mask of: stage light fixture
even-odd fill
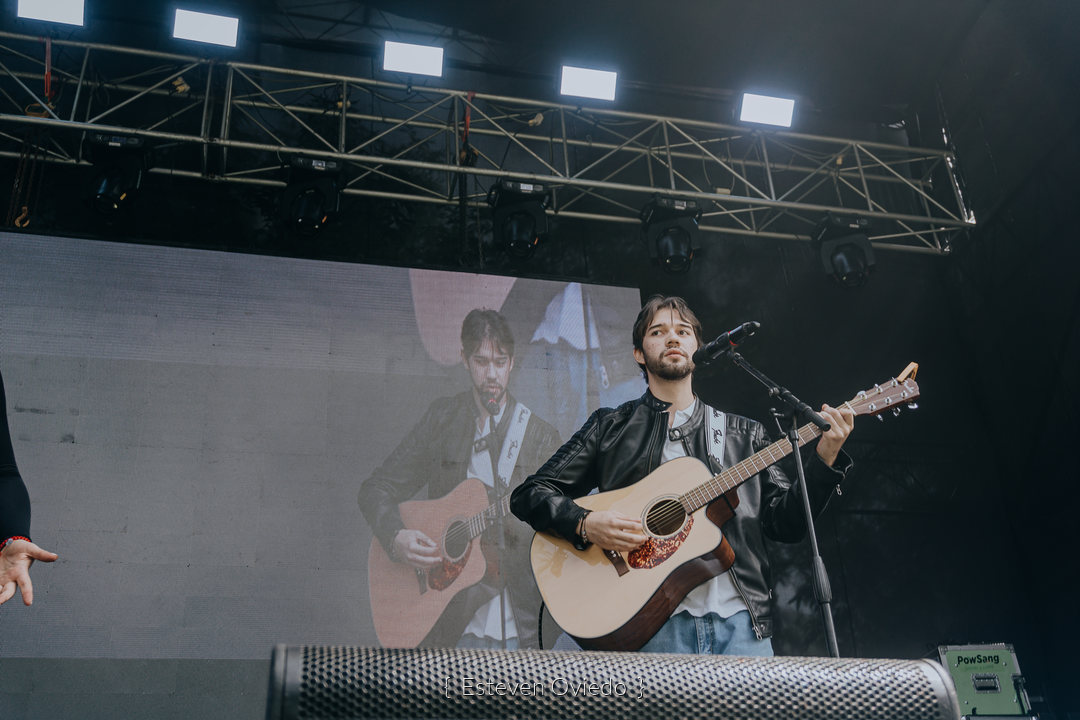
[[[561,94],[565,95],[610,101],[614,101],[617,78],[617,72],[596,70],[564,65],[562,70],[560,90]]]
[[[340,210],[340,182],[341,164],[333,160],[325,160],[300,156],[292,156],[289,165],[289,176],[280,207],[286,225],[297,234],[306,237],[314,237]]]
[[[84,0],[18,0],[17,7],[17,16],[21,18],[46,21],[80,26],[84,26]]]
[[[743,93],[740,115],[740,121],[745,122],[785,127],[791,127],[795,102],[794,99],[767,96],[750,93]]]
[[[503,246],[511,256],[518,258],[528,258],[548,233],[547,216],[545,212],[549,199],[548,188],[541,184],[521,182],[500,178],[488,192],[487,201],[493,208],[493,233],[496,244]]]
[[[819,255],[824,271],[841,285],[848,288],[856,288],[865,284],[875,264],[873,249],[868,236],[869,220],[861,217],[845,217],[827,213],[815,230],[812,243]]]
[[[416,75],[424,75],[438,77],[442,77],[443,53],[443,48],[423,45],[386,41],[384,47],[384,57],[383,70],[401,72]]]
[[[239,18],[212,14],[181,9],[176,9],[175,13],[173,34],[174,38],[230,47],[236,47],[238,34]]]
[[[686,273],[691,268],[695,254],[698,249],[698,223],[701,213],[701,208],[697,201],[690,199],[680,199],[657,195],[641,209],[642,233],[652,260],[670,274]]]
[[[92,197],[95,208],[104,215],[114,215],[132,204],[140,189],[143,177],[149,165],[144,139],[140,137],[96,132],[87,134],[88,156],[96,169],[92,189]]]

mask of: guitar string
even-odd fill
[[[646,516],[646,520],[652,519],[656,524],[665,523],[693,512],[725,493],[737,487],[748,478],[765,470],[791,453],[790,443],[778,441],[715,476],[698,487],[679,497],[677,506],[666,505],[661,509]],[[913,390],[906,381],[902,386],[894,379],[882,386],[872,395],[864,392],[840,405],[851,410],[856,414],[861,413],[852,403],[865,404],[868,410],[874,407],[873,400],[884,392],[886,388],[902,387],[907,391]],[[798,430],[798,447],[803,447],[822,433],[815,425],[809,424]],[[882,409],[900,405],[894,403],[892,396],[887,396]],[[901,396],[901,403],[910,401],[915,397],[908,398],[905,391]],[[766,454],[771,462],[766,463],[763,459]],[[763,463],[759,469],[758,462]]]
[[[665,523],[694,512],[725,493],[736,488],[752,476],[764,471],[792,453],[790,443],[784,440],[775,442],[748,458],[714,476],[709,480],[679,497],[677,508],[667,505],[659,511],[646,515],[647,520],[652,519],[657,524]],[[798,430],[798,444],[800,448],[819,436],[821,432],[816,425],[808,424]],[[859,412],[851,405],[857,398],[845,402],[840,406]],[[766,463],[762,458],[767,455],[770,460]],[[758,461],[763,464],[758,468]]]
[[[721,495],[737,487],[749,478],[761,472],[790,454],[790,445],[782,448],[784,441],[778,441],[768,446],[752,456],[721,472],[702,484],[679,497],[679,507],[661,510],[651,516],[654,520],[665,521],[673,520],[681,514],[689,514],[704,506]],[[798,431],[800,448],[815,437],[816,426],[806,425]],[[762,457],[767,455],[771,461],[767,462]]]
[[[667,506],[653,514],[647,514],[646,518],[658,523],[664,523],[694,512],[720,496],[736,488],[752,476],[764,471],[792,453],[790,444],[782,440],[773,443],[760,451],[716,475],[678,498],[676,506]],[[487,515],[508,510],[509,496],[504,496],[501,500],[461,524],[447,531],[446,539],[458,541],[464,534],[470,540],[485,531]],[[814,424],[808,424],[797,430],[798,444],[800,448],[820,436],[820,430]],[[857,396],[841,405],[858,414],[860,412],[851,404],[861,399]],[[860,392],[862,402],[870,406],[872,396]],[[895,379],[892,385],[878,388],[877,396],[887,387],[898,387]],[[890,395],[882,409],[894,406]],[[902,387],[908,390],[912,389],[905,382]],[[770,460],[766,463],[763,458],[767,455]]]
[[[468,518],[463,522],[453,526],[444,533],[444,549],[448,541],[470,540],[480,535],[487,527],[488,516],[493,516],[498,512],[506,512],[509,508],[509,495],[504,495],[500,500],[486,508],[479,513]]]
[[[721,495],[737,487],[750,477],[765,470],[791,453],[791,444],[784,441],[777,441],[759,452],[722,472],[679,498],[680,507],[676,509],[669,506],[665,509],[645,517],[664,522],[696,511]],[[798,430],[799,448],[803,447],[822,433],[815,425],[809,424]],[[857,414],[861,412],[851,404],[861,400],[858,396],[840,405],[851,410]],[[872,396],[862,393],[861,403],[866,403],[868,410],[872,405]],[[771,461],[758,468],[757,463],[766,454]],[[895,406],[890,395],[888,396],[882,409]],[[910,391],[911,389],[906,382],[901,386]],[[880,395],[885,388],[881,387],[875,395]],[[896,387],[898,383],[894,382],[886,387]],[[915,398],[905,398],[903,403]]]
[[[650,517],[664,521],[670,521],[682,514],[689,514],[704,506],[721,495],[737,487],[754,475],[762,472],[791,453],[791,444],[783,440],[768,446],[752,456],[723,471],[680,497],[680,508],[660,511]],[[803,447],[822,433],[815,425],[807,424],[798,430],[799,448]],[[855,399],[844,402],[841,406],[857,412],[851,404]],[[766,463],[762,458],[767,455],[770,460]]]

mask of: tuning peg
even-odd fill
[[[898,417],[901,413],[901,409],[898,407],[894,407],[893,410],[893,415],[894,417]]]
[[[906,408],[910,410],[917,410],[919,407],[918,403],[915,402],[911,402],[906,404]]]
[[[884,418],[882,415],[878,414],[879,415],[875,415],[878,421],[883,422],[884,422]]]

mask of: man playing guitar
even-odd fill
[[[559,445],[557,432],[507,392],[514,363],[514,339],[506,319],[498,311],[477,309],[468,313],[461,328],[461,359],[471,378],[470,390],[434,401],[419,422],[359,489],[359,505],[376,538],[369,556],[369,582],[376,633],[384,646],[535,647],[539,598],[527,570],[529,532],[507,512],[508,492]],[[426,489],[427,500],[406,502]]]
[[[709,407],[692,393],[693,354],[702,344],[701,324],[682,298],[654,296],[644,305],[633,328],[633,353],[649,386],[644,396],[613,409],[601,409],[535,473],[512,492],[511,511],[539,532],[561,537],[580,551],[593,544],[605,551],[626,553],[666,542],[664,536],[645,534],[641,519],[615,510],[587,510],[574,501],[594,491],[609,492],[634,485],[665,463],[687,455],[705,463],[713,474],[744,459],[768,443],[763,427],[757,422]],[[771,656],[770,571],[763,538],[795,543],[806,534],[800,498],[782,471],[774,464],[738,487],[709,505],[725,504],[721,547],[734,552],[734,562],[727,570],[679,589],[681,600],[663,625],[640,647],[643,651]],[[819,513],[851,467],[851,460],[841,449],[854,424],[853,411],[823,406],[821,413],[832,427],[822,435],[806,468],[812,508]],[[624,564],[628,561],[608,552],[613,564]],[[582,596],[581,605],[596,601]],[[605,602],[618,603],[617,596]]]

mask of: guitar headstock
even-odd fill
[[[902,406],[913,410],[918,406],[914,401],[918,398],[920,393],[918,385],[914,379],[914,374],[910,366],[897,378],[892,378],[867,390],[862,391],[849,401],[845,405],[854,411],[856,415],[879,415],[887,410],[891,410],[898,415]]]

